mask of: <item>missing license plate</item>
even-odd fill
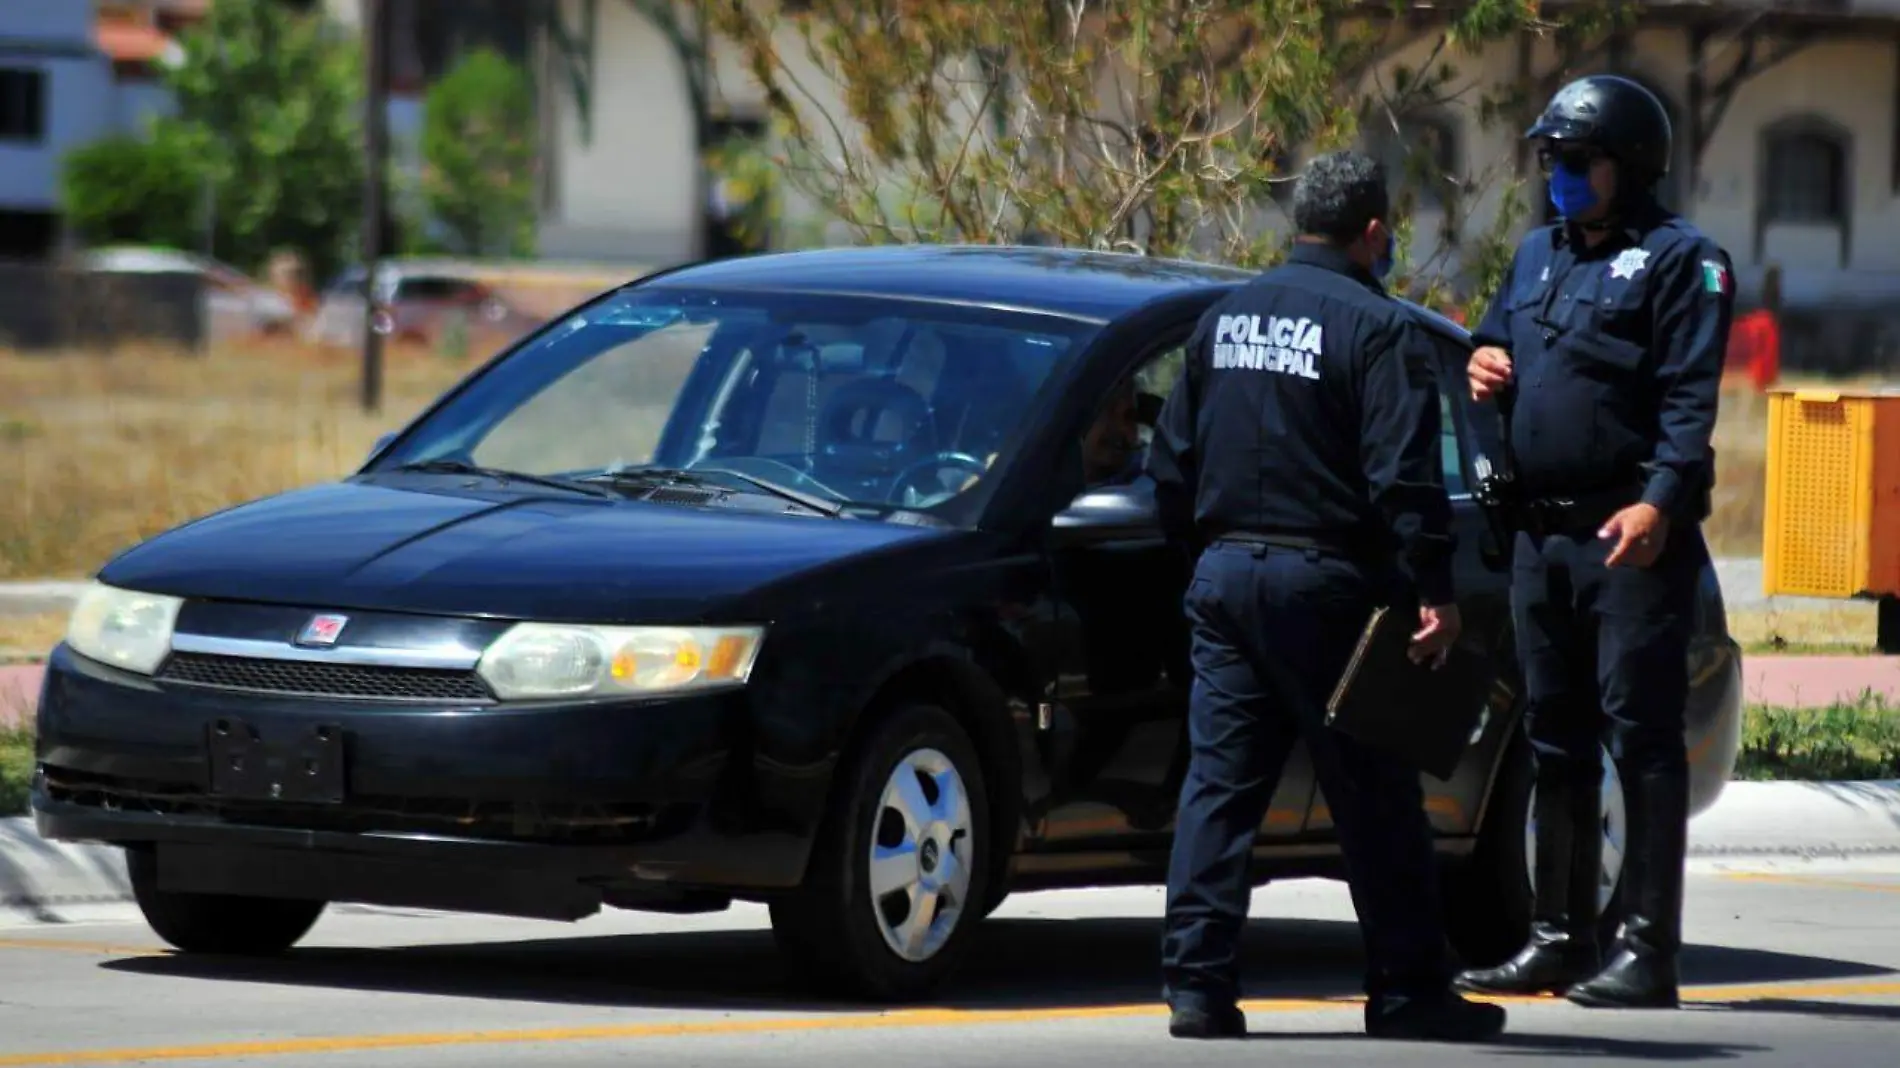
[[[235,800],[340,803],[345,795],[344,736],[341,727],[333,724],[299,725],[295,729],[270,731],[243,720],[226,716],[206,724],[212,793]]]

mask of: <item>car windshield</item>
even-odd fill
[[[376,458],[372,472],[425,463],[469,465],[532,476],[634,483],[646,472],[704,478],[740,492],[794,491],[843,514],[886,515],[902,510],[937,510],[975,488],[1025,431],[1040,396],[1094,331],[1095,325],[1034,313],[856,295],[714,293],[653,286],[619,292],[565,318],[475,377]]]

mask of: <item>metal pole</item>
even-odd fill
[[[385,0],[361,0],[366,79],[365,106],[365,180],[363,192],[362,249],[364,298],[362,400],[364,410],[373,414],[381,410],[383,337],[376,329],[376,286],[381,250],[387,144],[386,116],[388,51]]]

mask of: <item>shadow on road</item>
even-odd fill
[[[1682,1062],[1739,1058],[1745,1055],[1769,1051],[1772,1047],[1687,1040],[1623,1039],[1599,1036],[1527,1034],[1508,1032],[1481,1045],[1469,1047],[1470,1056],[1495,1056],[1609,1058],[1618,1061]],[[1278,1044],[1314,1041],[1364,1042],[1365,1036],[1356,1032],[1313,1032],[1255,1031],[1248,1036],[1252,1039],[1270,1040]]]
[[[1748,1013],[1797,1015],[1820,1019],[1847,1021],[1889,1021],[1900,1023],[1900,1005],[1869,1003],[1831,1002],[1797,999],[1757,999],[1737,1002],[1704,1002],[1696,1007],[1706,1009],[1718,1009]]]
[[[818,1000],[799,988],[784,969],[767,930],[578,937],[374,948],[303,947],[275,960],[167,955],[110,960],[101,966],[123,972],[234,981],[552,1003],[658,1008],[837,1012],[850,1004]],[[1029,1009],[1160,1003],[1158,920],[1098,918],[1069,920],[994,918],[983,924],[960,973],[932,1004],[958,1009]],[[1358,926],[1350,922],[1264,919],[1250,923],[1245,944],[1247,997],[1351,998],[1360,994],[1362,950]],[[1684,957],[1686,984],[1754,983],[1845,978],[1892,974],[1869,965],[1762,951],[1693,947]]]

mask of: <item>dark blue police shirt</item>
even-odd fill
[[[1339,543],[1397,558],[1427,604],[1452,600],[1450,507],[1443,481],[1440,398],[1430,341],[1410,312],[1337,248],[1298,242],[1286,261],[1226,296],[1203,317],[1187,346],[1185,368],[1158,420],[1147,459],[1163,521],[1174,535],[1194,545],[1230,532],[1281,535]]]
[[[1515,390],[1509,429],[1520,483],[1527,492],[1544,498],[1625,490],[1680,522],[1703,519],[1714,475],[1711,439],[1733,308],[1732,269],[1726,252],[1686,220],[1650,202],[1591,250],[1572,227],[1560,223],[1536,229],[1518,247],[1504,286],[1473,335],[1476,344],[1502,347],[1512,358]]]

